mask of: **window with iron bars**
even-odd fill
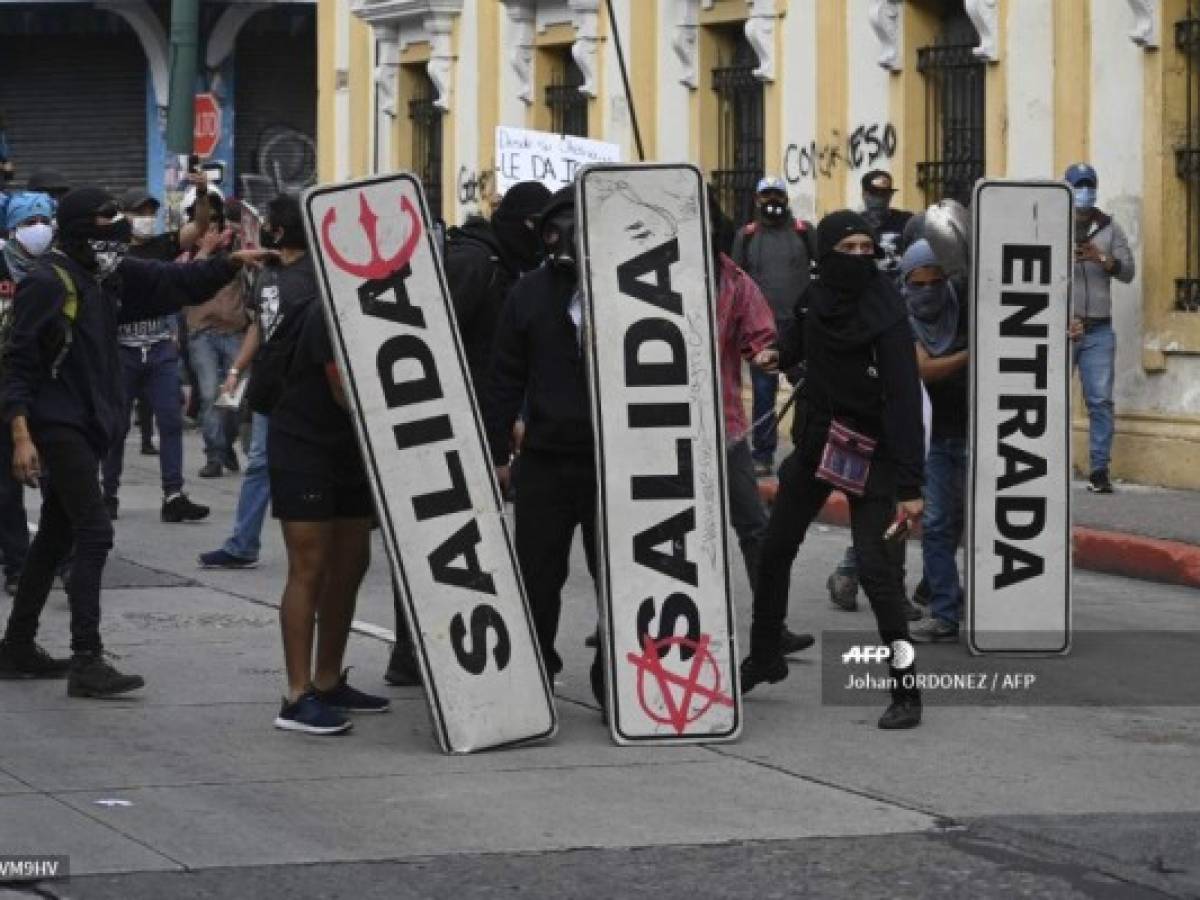
[[[975,182],[985,174],[986,135],[985,124],[985,82],[986,64],[973,54],[979,38],[965,13],[957,12],[946,19],[940,35],[933,45],[918,49],[918,70],[925,78],[925,159],[917,164],[917,183],[924,193],[926,205],[945,198],[953,198],[968,206]]]
[[[1185,312],[1200,312],[1200,4],[1189,2],[1186,16],[1175,23],[1175,40],[1177,48],[1182,51],[1186,61],[1186,95],[1187,99],[1184,143],[1175,148],[1176,169],[1178,177],[1184,181],[1184,191],[1186,215],[1186,267],[1183,278],[1176,278],[1175,309]]]
[[[717,97],[717,122],[718,152],[717,168],[712,172],[712,184],[722,209],[738,226],[753,219],[755,191],[758,181],[764,176],[765,160],[765,141],[764,88],[762,82],[753,74],[759,59],[739,28],[732,43],[732,52],[712,72],[712,85]]]
[[[562,51],[559,65],[545,91],[545,104],[551,111],[551,129],[556,134],[588,137],[588,96],[578,89],[586,82],[582,72],[568,48]]]
[[[443,116],[444,111],[436,105],[436,87],[422,66],[417,76],[417,86],[413,96],[408,103],[408,117],[412,126],[412,164],[424,187],[431,216],[435,219],[442,219]]]

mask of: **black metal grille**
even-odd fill
[[[754,50],[739,29],[729,60],[713,70],[713,87],[718,99],[718,164],[712,175],[712,182],[722,209],[737,223],[748,222],[753,216],[756,183],[764,176],[765,158],[764,86],[753,74],[758,61]]]
[[[586,82],[582,72],[569,50],[563,51],[561,65],[550,83],[545,90],[545,102],[551,113],[552,131],[558,134],[588,137],[588,96],[578,89]]]
[[[408,103],[408,117],[412,124],[412,154],[413,166],[423,185],[432,217],[437,220],[442,218],[443,119],[444,111],[436,105],[436,88],[423,67],[419,73],[418,86],[414,96]]]
[[[985,174],[986,150],[985,107],[985,81],[986,65],[972,53],[977,40],[974,29],[963,14],[947,20],[941,36],[935,44],[918,50],[918,70],[925,77],[926,95],[926,126],[925,159],[917,164],[917,182],[929,204],[948,197],[968,205],[975,182]]]
[[[1176,279],[1175,306],[1177,310],[1187,312],[1200,312],[1200,13],[1195,2],[1189,2],[1186,17],[1175,23],[1175,40],[1177,48],[1183,52],[1186,62],[1186,131],[1183,144],[1175,148],[1176,170],[1178,177],[1184,181],[1186,220],[1186,266],[1184,277]]]

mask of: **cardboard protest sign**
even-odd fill
[[[557,726],[553,700],[537,645],[463,350],[419,182],[408,173],[308,190],[304,199],[306,224],[316,263],[332,339],[374,494],[393,573],[402,593],[438,737],[444,752],[463,753],[551,736]]]
[[[968,491],[967,598],[970,647],[974,652],[1063,653],[1069,649],[1071,634],[1070,385],[1070,343],[1067,336],[1071,310],[1073,255],[1073,198],[1067,185],[1056,182],[983,181],[976,186],[973,210],[972,298],[970,364],[971,456]]]
[[[496,129],[496,145],[495,150],[497,191],[502,195],[514,184],[527,180],[539,181],[552,192],[572,183],[581,168],[587,164],[620,161],[621,151],[619,145],[585,138],[501,126]]]
[[[618,744],[715,742],[736,739],[741,723],[732,601],[723,427],[707,205],[700,171],[689,165],[603,166],[586,168],[577,182],[586,345],[597,447],[602,624],[610,729]]]

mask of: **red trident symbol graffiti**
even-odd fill
[[[337,208],[330,208],[325,215],[322,224],[322,242],[330,258],[337,267],[350,274],[365,280],[385,280],[407,265],[413,256],[421,235],[421,222],[416,210],[407,196],[402,196],[400,202],[402,211],[410,220],[409,236],[396,254],[390,259],[383,258],[379,248],[378,224],[379,218],[368,203],[365,192],[360,192],[360,212],[358,220],[368,241],[372,257],[366,264],[354,263],[346,260],[337,249],[330,234],[337,218]]]

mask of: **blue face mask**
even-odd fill
[[[1094,187],[1082,186],[1074,189],[1075,203],[1077,208],[1083,210],[1089,210],[1095,207],[1097,198],[1097,189]]]

